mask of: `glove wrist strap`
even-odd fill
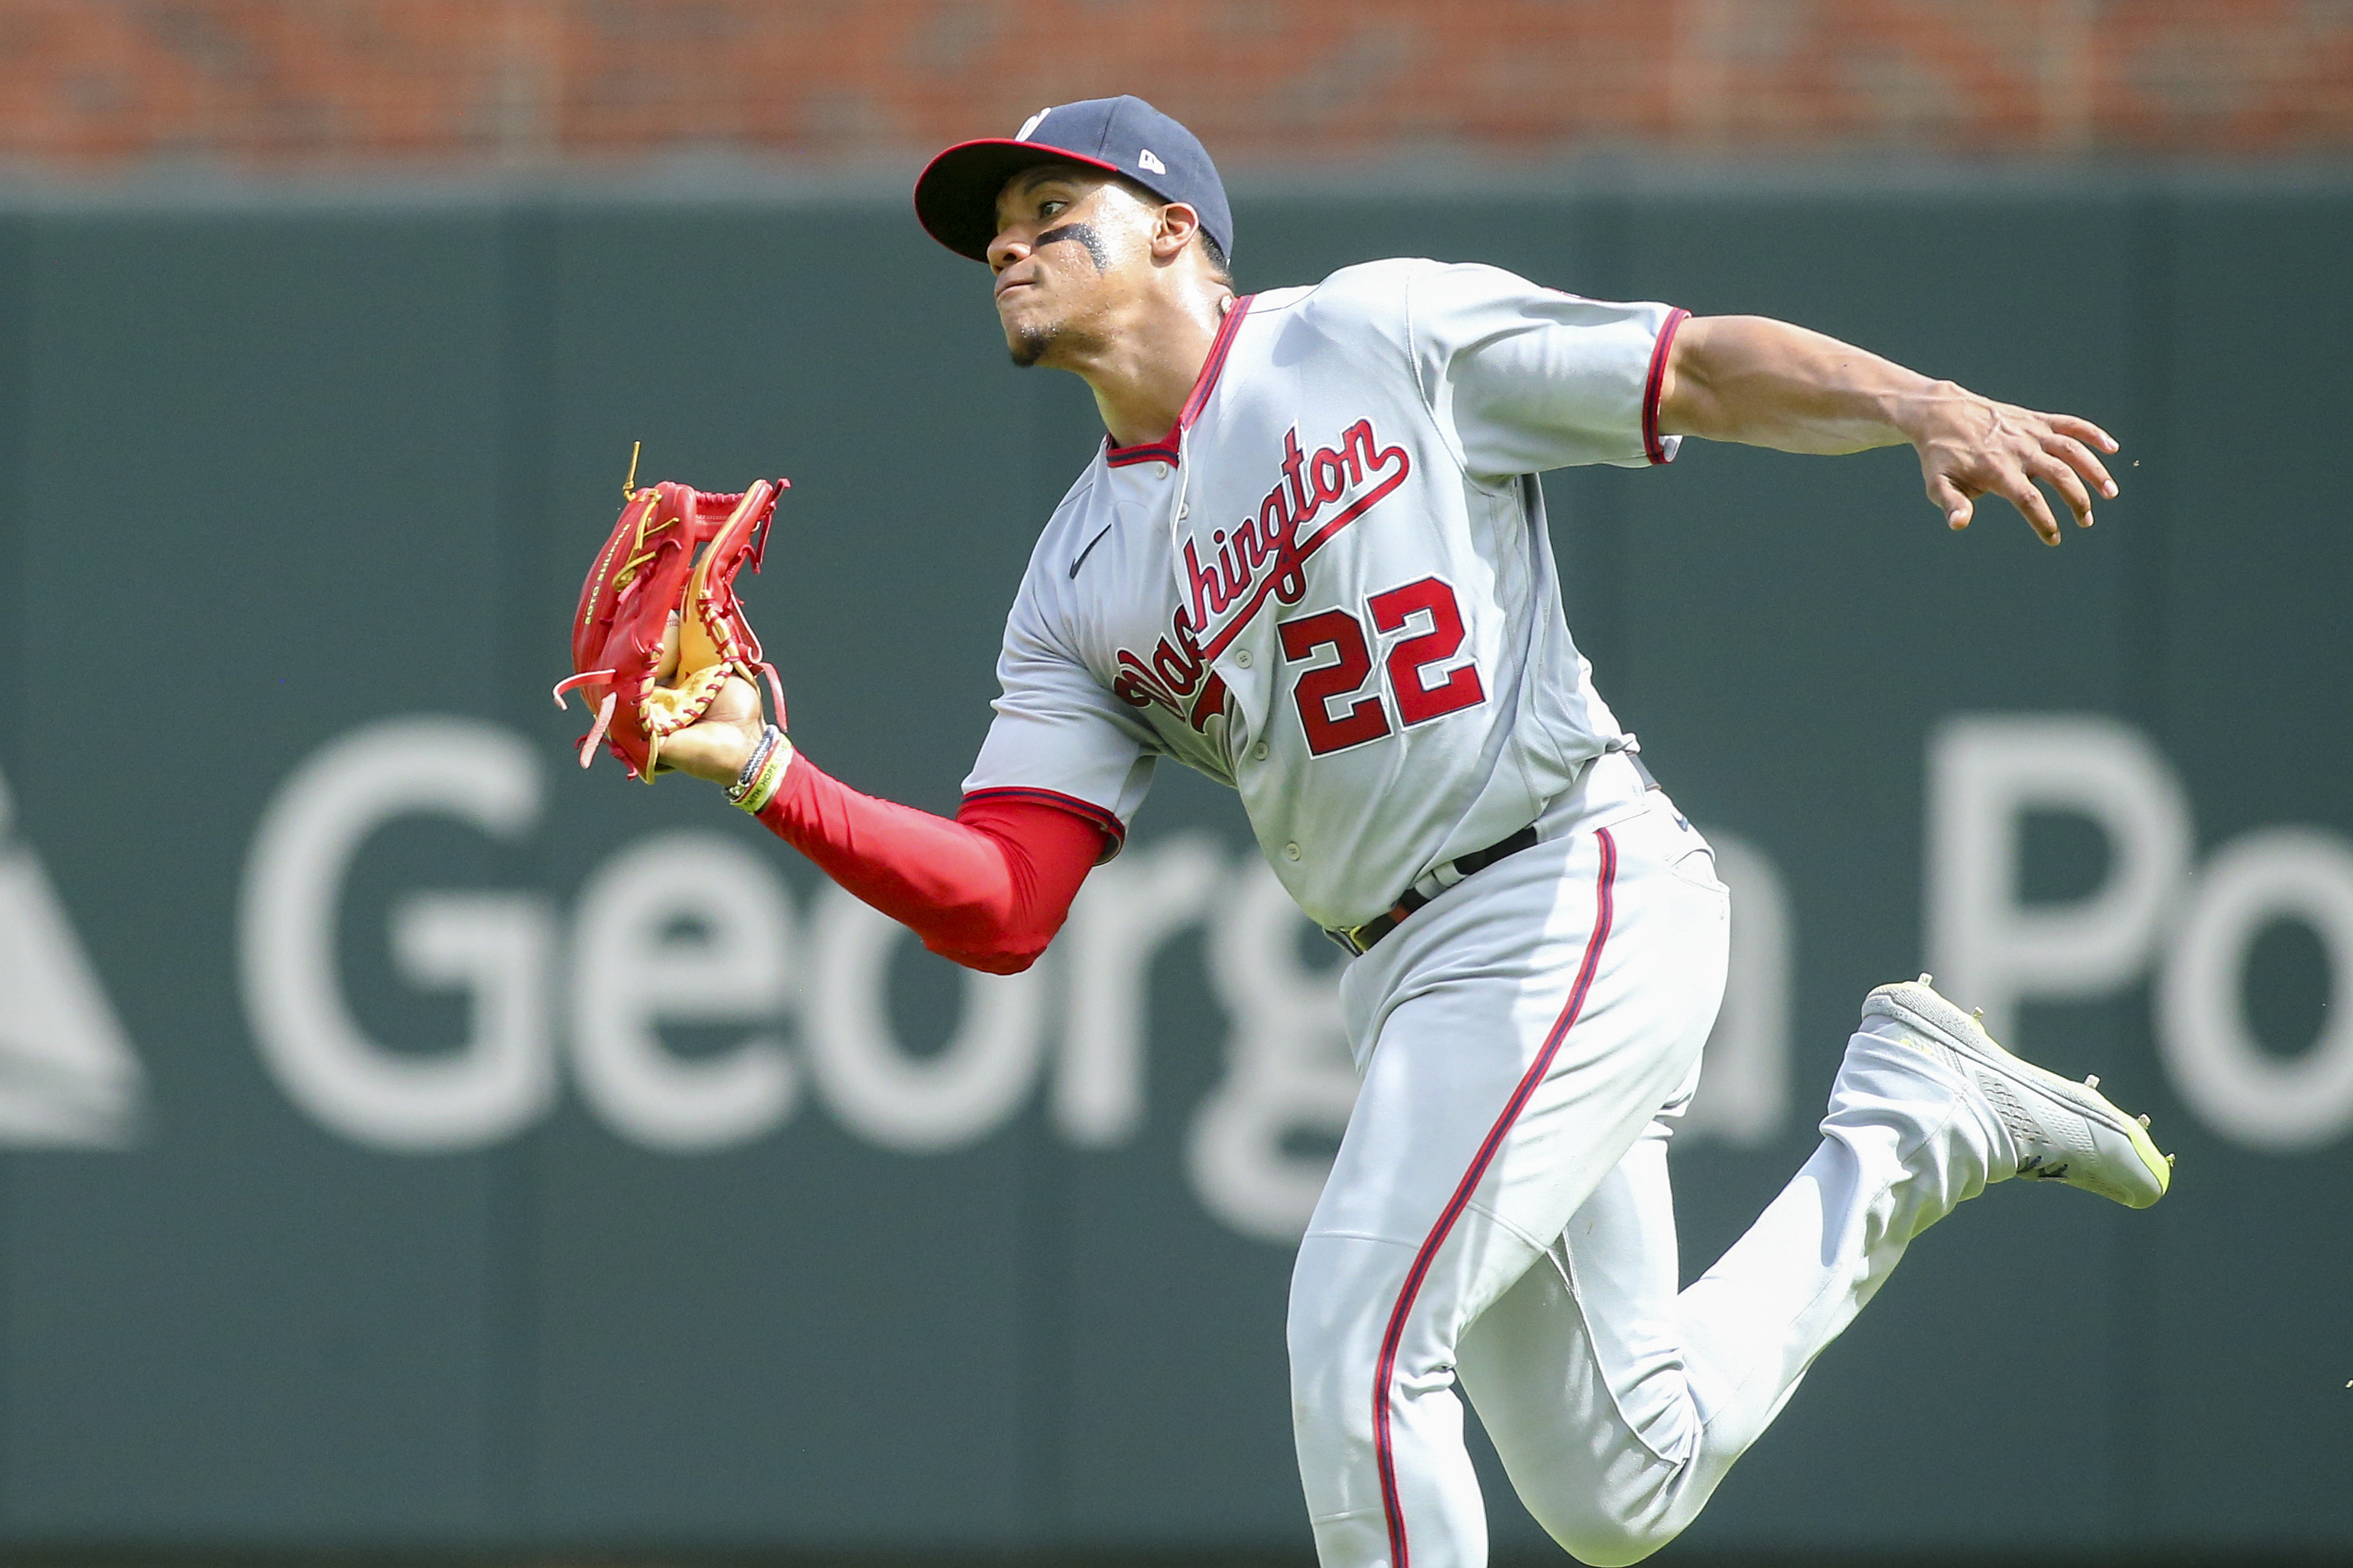
[[[774,796],[794,755],[794,747],[784,731],[771,724],[765,731],[734,784],[726,791],[730,802],[748,813],[756,815]]]

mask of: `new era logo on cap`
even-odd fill
[[[1186,127],[1139,98],[1124,96],[1051,106],[1030,116],[1014,137],[968,141],[935,157],[916,184],[915,199],[919,218],[929,232],[955,252],[983,261],[997,230],[996,202],[1008,181],[1022,170],[1050,163],[1069,163],[1121,175],[1167,202],[1182,203],[1196,210],[1204,231],[1229,258],[1232,251],[1232,219],[1221,181],[1206,150]]]

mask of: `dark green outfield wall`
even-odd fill
[[[1305,1548],[1286,1424],[1281,1317],[1288,1244],[1345,1100],[1321,952],[1265,895],[1230,797],[1167,775],[1057,956],[1022,982],[976,982],[887,940],[710,791],[570,765],[578,721],[549,708],[577,571],[611,521],[631,438],[650,473],[725,489],[780,470],[795,481],[751,604],[784,669],[807,751],[860,787],[944,810],[986,725],[998,627],[1034,531],[1097,436],[1077,384],[1007,367],[978,272],[923,241],[896,199],[0,209],[0,1543]],[[1671,470],[1549,479],[1574,627],[1668,788],[1725,845],[1744,944],[1699,1122],[1676,1155],[1689,1275],[1704,1268],[1795,1166],[1862,991],[1934,963],[2054,1066],[2100,1073],[2181,1152],[2176,1194],[2142,1215],[2070,1192],[2000,1188],[1929,1236],[1686,1539],[1711,1551],[2353,1550],[2353,706],[2347,448],[2353,190],[1934,184],[1363,200],[1261,194],[1239,205],[1245,288],[1398,252],[1492,260],[1574,290],[1791,317],[2015,401],[2087,412],[2126,440],[2125,497],[2055,552],[2004,515],[1948,536],[1900,452],[1829,462],[1694,445]],[[1538,1539],[1498,1485],[1499,1549]]]

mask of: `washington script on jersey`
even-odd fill
[[[1188,721],[1198,731],[1224,708],[1225,688],[1216,674],[1201,679],[1207,668],[1262,608],[1270,593],[1283,605],[1296,604],[1305,594],[1303,562],[1322,545],[1398,489],[1413,470],[1410,457],[1402,446],[1382,445],[1370,418],[1361,418],[1343,431],[1335,445],[1303,454],[1295,425],[1284,432],[1282,478],[1267,490],[1255,515],[1245,515],[1232,531],[1213,531],[1214,561],[1204,563],[1194,538],[1184,542],[1181,560],[1189,598],[1172,616],[1172,631],[1155,647],[1149,663],[1127,647],[1117,651],[1122,675],[1113,688],[1120,699],[1139,709],[1155,702],[1182,716],[1183,699],[1201,691]],[[1197,633],[1219,616],[1228,617],[1204,643]],[[1324,508],[1345,501],[1339,510],[1325,518]]]

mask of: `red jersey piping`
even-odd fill
[[[1180,437],[1198,420],[1222,371],[1234,337],[1255,296],[1236,297],[1219,329],[1192,390],[1174,426],[1156,442],[1127,447],[1113,446],[1105,436],[1105,460],[1110,467],[1124,467],[1141,462],[1162,461],[1174,465],[1180,460]]]
[[[1678,308],[1672,310],[1655,342],[1645,386],[1642,414],[1642,435],[1645,455],[1652,465],[1661,465],[1670,460],[1658,428],[1659,404],[1662,390],[1664,374],[1672,342],[1680,326],[1691,315],[1688,310]]]
[[[1033,786],[997,786],[970,791],[962,797],[965,804],[993,800],[1024,801],[1056,807],[1082,818],[1098,828],[1110,840],[1106,860],[1124,845],[1125,826],[1113,812],[1090,802],[1055,791]]]

